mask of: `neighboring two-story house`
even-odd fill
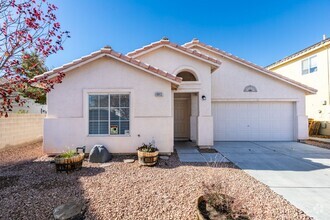
[[[298,52],[284,58],[266,67],[268,69],[283,75],[297,81],[317,89],[318,90],[317,94],[308,96],[306,98],[306,113],[308,117],[317,120],[323,121],[321,128],[321,134],[326,134],[330,135],[330,72],[329,68],[330,58],[330,38],[325,38],[325,35],[321,41]]]

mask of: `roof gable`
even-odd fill
[[[330,44],[330,38],[327,38],[323,40],[312,45],[297,52],[286,57],[271,64],[265,67],[265,68],[270,69],[274,68],[278,66],[288,62],[292,60],[294,60],[300,57],[311,53],[322,48],[322,47],[329,46]]]
[[[155,67],[128,56],[116,52],[109,47],[105,47],[98,51],[92,53],[86,56],[80,58],[71,62],[35,77],[37,79],[42,77],[46,77],[50,78],[55,77],[58,73],[62,72],[66,72],[86,64],[102,57],[106,56],[110,57],[146,72],[171,82],[173,85],[177,86],[181,83],[182,79],[171,74],[167,72]]]
[[[239,63],[243,65],[258,71],[264,74],[277,79],[283,81],[300,89],[301,89],[310,94],[314,94],[318,91],[317,90],[313,88],[296,81],[279,74],[266,69],[262,67],[245,60],[231,54],[219,49],[203,43],[199,42],[199,40],[195,39],[190,42],[184,44],[183,47],[191,48],[195,46],[200,47],[207,50],[224,57],[237,63]]]
[[[162,47],[166,47],[171,49],[189,56],[207,63],[212,66],[211,67],[212,72],[217,69],[221,65],[221,61],[218,60],[214,58],[198,52],[198,51],[187,48],[171,42],[167,40],[162,39],[162,40],[155,42],[138,49],[128,53],[127,56],[129,56],[135,58],[147,53],[148,53]]]

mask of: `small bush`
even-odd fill
[[[147,152],[155,152],[159,150],[155,147],[154,148],[152,143],[147,144],[143,143],[142,146],[141,146],[137,149],[138,151]]]
[[[61,158],[70,158],[74,156],[76,154],[74,150],[69,150],[59,155]]]

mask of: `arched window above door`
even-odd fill
[[[196,77],[191,72],[187,71],[183,71],[179,73],[178,72],[177,77],[181,77],[182,79],[182,81],[197,81]]]

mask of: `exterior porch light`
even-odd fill
[[[201,97],[204,102],[206,100],[206,96],[205,95],[201,95],[203,96]]]

